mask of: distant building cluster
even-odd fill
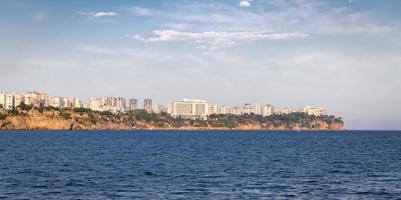
[[[242,106],[235,106],[231,107],[227,105],[218,106],[217,104],[209,103],[205,100],[195,99],[184,99],[182,100],[169,102],[167,106],[163,104],[154,104],[151,98],[144,99],[142,108],[138,107],[138,99],[134,98],[129,98],[128,103],[124,97],[95,97],[93,96],[89,98],[89,102],[85,104],[77,98],[56,97],[51,97],[46,93],[32,91],[27,93],[7,92],[0,92],[0,105],[3,109],[10,110],[18,106],[22,103],[36,107],[42,106],[47,107],[49,106],[62,109],[65,108],[88,108],[95,111],[109,111],[115,113],[132,111],[140,109],[146,110],[149,113],[168,113],[177,118],[194,119],[206,119],[209,115],[216,114],[229,114],[236,115],[253,114],[267,116],[278,114],[289,114],[293,112],[302,112],[311,115],[318,116],[327,115],[327,110],[323,107],[315,107],[307,106],[297,111],[285,107],[280,110],[276,110],[271,104],[254,104],[246,103]]]

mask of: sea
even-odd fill
[[[260,131],[0,131],[0,199],[162,199],[401,199],[401,132],[393,131]]]

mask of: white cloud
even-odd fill
[[[132,35],[127,34],[126,37],[143,42],[175,42],[179,41],[184,42],[190,42],[202,45],[195,47],[198,49],[205,49],[210,52],[213,51],[228,47],[232,47],[242,43],[264,40],[287,40],[300,39],[308,37],[308,35],[303,33],[274,33],[252,32],[217,32],[213,31],[207,32],[185,32],[173,30],[155,30],[154,33],[155,37],[145,38],[138,34]]]
[[[251,5],[250,1],[246,0],[242,0],[244,1],[240,1],[239,6],[242,7],[250,7]]]
[[[95,13],[94,16],[97,17],[109,17],[116,16],[119,14],[115,12],[97,12],[99,13]]]
[[[113,17],[118,15],[118,13],[112,11],[110,12],[104,12],[100,11],[102,12],[77,12],[77,14],[89,16],[94,17]]]

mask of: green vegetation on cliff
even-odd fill
[[[343,129],[343,120],[334,116],[318,116],[308,115],[304,113],[294,113],[268,116],[264,117],[260,115],[251,114],[237,115],[226,114],[228,115],[216,114],[210,115],[207,120],[198,119],[194,120],[190,119],[174,118],[170,115],[166,113],[148,113],[144,110],[138,110],[122,113],[113,113],[109,111],[94,111],[84,108],[66,109],[62,109],[51,107],[33,108],[33,107],[22,104],[15,109],[7,111],[2,109],[0,113],[0,128],[5,129],[59,129],[64,129],[68,128],[75,129],[223,129],[264,130],[288,130],[286,129],[298,130],[302,129],[307,130],[339,130]],[[38,117],[42,120],[37,122]],[[55,123],[60,124],[56,127]]]

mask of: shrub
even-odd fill
[[[71,114],[69,113],[62,113],[62,117],[63,116],[65,120],[67,120],[71,119]]]

